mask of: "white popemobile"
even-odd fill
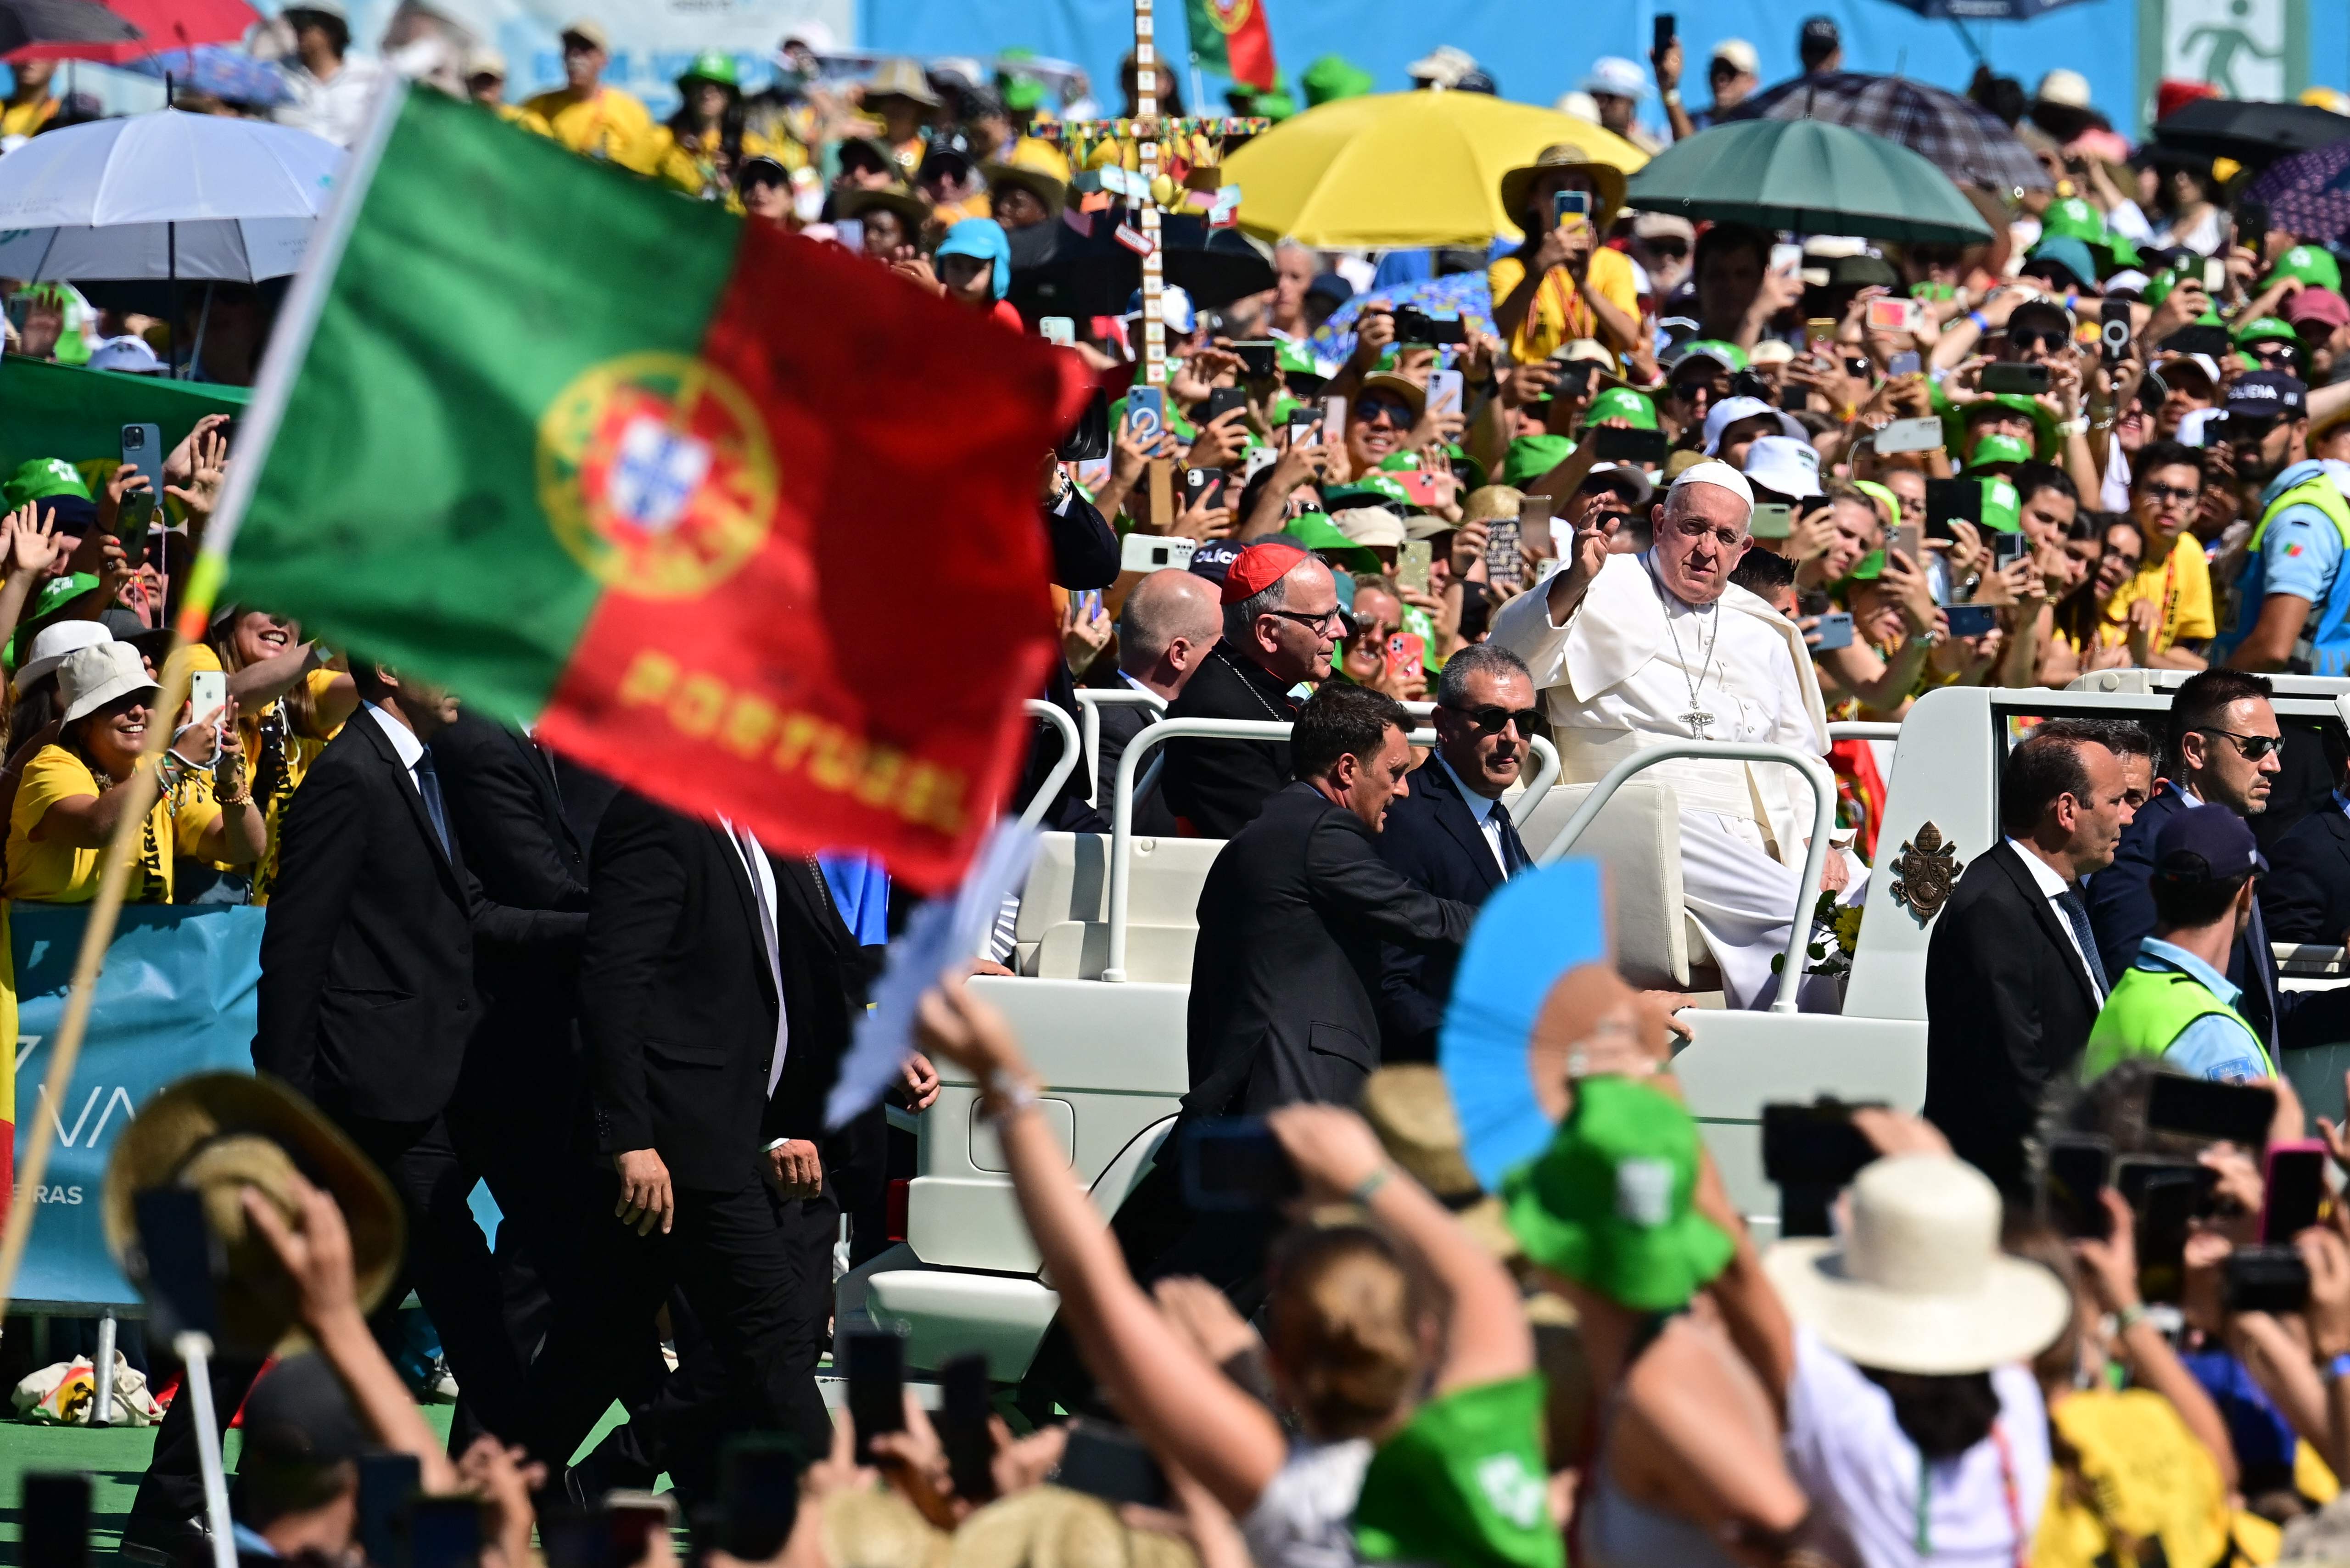
[[[1682,742],[1637,752],[1596,784],[1556,786],[1556,754],[1538,741],[1535,776],[1508,799],[1538,860],[1593,855],[1606,865],[1617,961],[1633,983],[1691,992],[1690,1040],[1674,1067],[1737,1203],[1766,1234],[1775,1230],[1777,1199],[1759,1159],[1761,1106],[1827,1095],[1917,1109],[1926,1087],[1924,976],[1929,928],[1963,866],[1996,842],[1997,779],[2008,750],[2032,722],[2047,717],[2139,718],[2159,735],[2168,696],[2187,672],[2137,670],[2094,672],[2066,690],[1949,688],[1923,696],[1902,724],[1838,724],[1833,734],[1891,744],[1888,796],[1841,1014],[1728,1011],[1681,898],[1677,800],[1670,784],[1641,776],[1657,763],[1685,756],[1787,763],[1814,783],[1816,828],[1803,886],[1816,887],[1835,802],[1833,781],[1820,760],[1786,749]],[[1131,836],[1131,800],[1161,741],[1180,735],[1277,736],[1288,726],[1227,721],[1159,722],[1128,742],[1117,778],[1113,835],[1047,834],[1018,906],[1014,977],[972,982],[1013,1020],[1046,1088],[1042,1108],[1101,1210],[1113,1213],[1149,1166],[1188,1087],[1185,1028],[1198,894],[1222,842]],[[1026,1236],[992,1130],[976,1116],[974,1085],[947,1067],[938,1103],[918,1118],[918,1173],[906,1195],[904,1240],[839,1281],[838,1326],[889,1325],[908,1336],[908,1368],[930,1373],[956,1355],[984,1351],[998,1382],[1017,1381],[1053,1318],[1058,1301]],[[2350,714],[2350,680],[2279,677],[2275,707],[2285,730],[2343,729]],[[2342,949],[2279,948],[2288,987],[2339,979]],[[2325,1048],[2293,1074],[2340,1085],[2344,1048]],[[1083,741],[1063,719],[1064,741],[1091,756],[1097,714],[1088,711]],[[1080,701],[1156,701],[1145,694],[1084,692]],[[1800,924],[1786,961],[1804,962]]]

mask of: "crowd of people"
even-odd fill
[[[940,978],[889,1100],[919,1116],[948,1064],[972,1082],[1060,1314],[976,1463],[915,1404],[880,1437],[825,1408],[835,1273],[890,1244],[889,1183],[908,1158],[881,1106],[827,1133],[822,1106],[907,901],[864,857],[775,855],[738,823],[693,820],[592,774],[411,672],[322,646],[269,606],[231,602],[176,653],[169,629],[237,451],[223,418],[203,418],[151,471],[87,450],[29,458],[0,492],[0,629],[10,636],[0,892],[32,904],[91,901],[155,724],[171,724],[129,898],[266,907],[253,1057],[381,1174],[406,1232],[396,1256],[354,1262],[359,1188],[284,1181],[243,1199],[317,1351],[276,1361],[228,1345],[208,1372],[216,1421],[244,1409],[239,1551],[346,1563],[361,1548],[356,1461],[371,1449],[413,1455],[424,1492],[481,1499],[480,1557],[568,1561],[571,1513],[669,1479],[712,1560],[848,1567],[962,1557],[1211,1563],[2210,1563],[2277,1559],[2280,1524],[2331,1501],[2350,1442],[2350,1205],[2303,1200],[2308,1159],[2350,1167],[2350,1112],[2308,1125],[2284,1054],[2350,1037],[2349,994],[2283,988],[2271,942],[2338,943],[2350,928],[2350,742],[2336,733],[2282,835],[2261,822],[2288,759],[2269,673],[2350,674],[2350,316],[2333,234],[2277,228],[2231,169],[2121,138],[2068,70],[1972,89],[2041,160],[2044,188],[1966,191],[1991,237],[1971,247],[1788,234],[1627,209],[1623,171],[1565,140],[1499,178],[1519,233],[1485,248],[1346,254],[1281,241],[1258,293],[1045,322],[1013,302],[1014,280],[1115,204],[1040,77],[894,61],[844,87],[795,36],[755,94],[723,55],[696,58],[666,121],[602,78],[608,40],[583,20],[563,31],[564,86],[510,104],[502,60],[477,55],[452,85],[524,131],[871,260],[1014,331],[1049,331],[1099,378],[1107,452],[1038,464],[1062,652],[1040,694],[1077,718],[1081,686],[1146,696],[1100,712],[1101,746],[1043,805],[1048,829],[1107,832],[1121,751],[1156,716],[1287,722],[1285,740],[1178,739],[1133,807],[1139,833],[1225,841],[1200,896],[1182,1113],[1161,1157],[1112,1216],[1092,1208],[1013,1026],[960,971]],[[2046,722],[2003,763],[1996,844],[1973,856],[1929,938],[1925,1115],[1825,1107],[1833,1168],[1777,1177],[1814,1220],[1763,1244],[1734,1208],[1670,1070],[1693,994],[1638,992],[1603,963],[1555,976],[1525,1045],[1549,1146],[1489,1188],[1471,1173],[1438,1062],[1478,906],[1535,867],[1511,803],[1542,738],[1575,782],[1672,742],[1768,742],[1829,758],[1846,786],[1826,846],[1792,769],[1700,753],[1670,761],[1683,898],[1721,1007],[1768,1006],[1793,928],[1859,905],[1871,877],[1886,755],[1828,737],[1834,719],[1899,720],[1941,686],[2049,687],[2123,667],[2188,671],[2161,722]],[[248,383],[269,336],[270,290],[206,290],[203,334],[41,286],[9,324],[17,354]],[[1596,64],[1565,109],[1651,150],[1723,120],[1760,86],[1753,47],[1730,38],[1709,56],[1710,108],[1683,104],[1681,46]],[[330,0],[284,13],[292,121],[348,144],[385,78]],[[206,1558],[195,1400],[172,1401],[122,1542],[141,1568]],[[1243,1117],[1300,1199],[1213,1210],[1185,1182],[1181,1150]],[[795,1446],[797,1518],[744,1559],[739,1505],[731,1444],[764,1432]],[[1089,1495],[1104,1443],[1147,1452],[1156,1507]],[[78,117],[20,68],[0,133],[36,136]],[[2171,1081],[2258,1098],[2254,1123],[2182,1123]],[[1461,275],[1484,288],[1491,330],[1397,292]],[[1440,48],[1410,67],[1426,91],[1495,91],[1475,59]],[[1368,76],[1334,56],[1299,75],[1308,105],[1368,90]],[[1232,138],[1298,109],[1281,86],[1233,94]],[[1173,74],[1128,61],[1122,89],[1182,113]],[[386,1352],[413,1352],[412,1287],[438,1348],[404,1387]],[[1799,40],[1806,71],[1843,67],[1834,25],[1813,17]],[[457,1392],[446,1449],[414,1408],[419,1385]],[[1011,807],[1041,790],[1059,742],[1042,734]],[[467,1201],[482,1181],[504,1216],[493,1244]]]

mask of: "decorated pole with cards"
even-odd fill
[[[1149,247],[1141,254],[1144,384],[1163,389],[1168,380],[1163,305],[1164,259],[1157,202],[1148,197],[1159,170],[1160,142],[1159,139],[1154,0],[1134,0],[1135,56],[1137,66],[1137,131],[1143,200],[1130,202]],[[1153,456],[1147,470],[1149,504],[1154,524],[1168,530],[1173,525],[1171,459]]]

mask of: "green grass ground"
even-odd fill
[[[27,1471],[84,1470],[93,1479],[91,1552],[93,1568],[106,1568],[113,1560],[123,1526],[153,1445],[154,1428],[99,1429],[36,1426],[10,1421],[0,1422],[0,1568],[15,1568],[19,1563],[20,1520],[19,1502],[23,1475]],[[448,1404],[424,1407],[425,1417],[445,1437],[453,1407]],[[620,1420],[622,1413],[617,1405],[587,1442],[589,1448]],[[234,1472],[240,1433],[229,1433],[224,1456],[228,1470]]]

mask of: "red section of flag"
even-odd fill
[[[1077,358],[923,293],[861,257],[746,222],[734,273],[703,341],[702,358],[756,404],[774,463],[779,504],[763,544],[732,576],[694,598],[650,598],[610,588],[588,623],[537,732],[548,744],[683,811],[733,818],[782,853],[852,847],[879,854],[895,876],[927,892],[954,884],[1006,792],[1027,740],[1020,701],[1036,691],[1054,650],[1046,537],[1037,501],[1041,463],[1089,391]],[[722,464],[740,456],[714,445],[694,458]]]
[[[142,36],[124,43],[55,43],[29,45],[7,56],[7,59],[78,59],[120,65],[156,53],[207,44],[237,44],[260,16],[243,0],[107,0],[106,7],[139,29]]]
[[[1274,88],[1277,73],[1263,0],[1243,0],[1237,26],[1225,36],[1232,80],[1269,91]]]

